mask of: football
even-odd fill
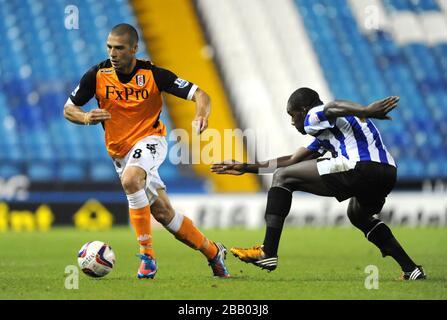
[[[78,254],[78,262],[79,266],[83,272],[87,275],[91,277],[102,277],[108,274],[113,268],[115,264],[115,255],[111,247],[107,244],[101,241],[92,241],[84,244],[81,248]]]

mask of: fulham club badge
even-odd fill
[[[143,87],[145,83],[145,76],[141,74],[138,74],[136,77],[136,82],[138,86]]]

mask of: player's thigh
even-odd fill
[[[115,159],[114,163],[117,171],[120,176],[123,186],[126,191],[138,188],[135,192],[143,188],[147,191],[150,203],[158,196],[155,190],[160,187],[164,188],[165,186],[158,174],[158,169],[165,159],[167,151],[167,143],[165,137],[149,136],[139,141],[128,153],[124,159]]]
[[[280,186],[285,187],[292,191],[303,191],[322,196],[334,196],[333,192],[328,188],[318,172],[317,164],[317,160],[314,159],[301,162],[287,167],[279,168],[274,174],[272,186]]]

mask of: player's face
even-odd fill
[[[301,134],[306,135],[306,133],[304,129],[304,121],[306,113],[306,111],[304,110],[292,110],[289,106],[287,109],[288,114],[291,116],[292,124]]]
[[[107,47],[108,55],[111,61],[112,65],[114,69],[120,72],[127,73],[133,70],[129,70],[131,66],[137,50],[137,45],[132,45],[129,40],[127,35],[117,35],[109,34],[107,41]]]

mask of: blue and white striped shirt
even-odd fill
[[[306,148],[313,151],[317,151],[322,154],[327,151],[331,152],[333,157],[342,156],[351,161],[370,161],[388,164],[396,166],[395,162],[383,143],[382,139],[378,130],[370,119],[360,119],[354,116],[339,117],[333,120],[329,121],[324,114],[324,105],[320,105],[309,110],[304,122],[304,128],[307,133],[315,137],[315,140]]]

